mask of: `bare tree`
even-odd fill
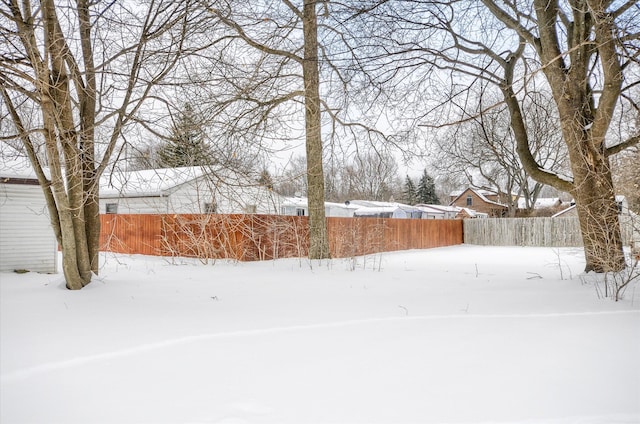
[[[520,198],[524,199],[525,209],[532,210],[538,197],[545,185],[532,179],[524,168],[517,153],[517,144],[511,128],[508,110],[496,100],[485,105],[482,98],[476,109],[462,112],[466,115],[463,121],[436,132],[432,144],[435,150],[434,167],[444,173],[458,175],[466,180],[471,186],[495,191],[507,204],[510,216],[514,216],[518,208]],[[553,110],[549,110],[550,97],[540,93],[530,93],[523,101],[523,106],[527,112],[524,117],[527,123],[531,150],[537,161],[546,168],[566,171],[566,149],[562,141]]]
[[[539,0],[521,1],[509,0],[455,1],[426,2],[414,1],[378,2],[375,13],[387,24],[394,27],[385,40],[395,53],[391,57],[397,64],[395,69],[411,75],[416,82],[431,75],[448,84],[447,98],[439,105],[430,100],[427,107],[432,120],[451,119],[455,107],[467,111],[474,87],[489,84],[500,89],[509,112],[511,128],[521,163],[531,177],[537,181],[570,193],[575,198],[585,247],[586,271],[618,271],[625,267],[617,208],[614,196],[610,157],[640,141],[637,130],[615,145],[607,142],[616,106],[629,100],[626,93],[638,83],[638,57],[640,50],[640,8],[635,0],[617,2],[593,0]],[[563,176],[557,170],[545,168],[534,156],[523,103],[528,92],[544,88],[551,92],[563,140],[567,147],[571,176]],[[431,77],[428,82],[432,84],[437,80]]]
[[[242,69],[240,73],[246,81],[232,88],[236,98],[220,103],[226,112],[237,107],[236,116],[245,118],[253,114],[253,122],[241,118],[239,129],[246,132],[246,127],[262,125],[270,114],[283,104],[301,99],[304,103],[304,128],[307,164],[306,169],[308,185],[309,222],[310,240],[309,257],[315,260],[330,257],[324,208],[324,186],[320,85],[317,1],[305,0],[300,7],[286,0],[271,9],[264,5],[244,4],[225,1],[210,1],[208,9],[221,23],[227,26],[232,47],[245,53],[248,58],[255,58],[256,68]],[[237,58],[233,57],[229,65],[238,74]],[[294,87],[287,87],[287,81],[293,81]],[[248,71],[253,78],[244,77]],[[243,108],[242,102],[250,107]],[[278,88],[269,90],[275,84]]]
[[[0,7],[0,36],[3,46],[0,52],[0,92],[14,131],[3,138],[8,141],[19,140],[35,171],[46,198],[52,226],[62,250],[64,275],[68,289],[80,289],[91,281],[92,274],[99,271],[98,257],[100,228],[98,179],[122,146],[121,138],[128,127],[137,121],[146,101],[151,98],[160,99],[162,94],[154,90],[158,84],[175,70],[181,59],[190,49],[186,43],[191,28],[196,28],[192,2],[151,1],[134,4],[126,2],[89,2],[85,0],[61,4],[48,0],[38,2],[5,0]]]
[[[306,196],[307,190],[306,158],[303,156],[294,156],[285,164],[281,175],[276,178],[275,189],[277,192],[285,196]]]
[[[225,63],[225,78],[216,81],[217,90],[212,92],[211,105],[221,119],[220,125],[231,131],[253,134],[255,139],[293,139],[302,133],[306,150],[307,195],[309,203],[310,235],[310,258],[323,258],[329,255],[324,214],[325,180],[323,160],[340,149],[347,140],[366,147],[387,137],[377,128],[372,113],[362,106],[372,99],[366,97],[371,79],[363,71],[363,65],[355,54],[357,41],[357,11],[348,3],[311,0],[296,2],[281,0],[269,2],[235,2],[227,0],[210,0],[207,6],[213,17],[227,26],[227,38],[213,54],[217,63]]]
[[[398,165],[394,156],[382,155],[373,152],[362,153],[344,164],[339,172],[342,187],[341,192],[344,193],[341,200],[356,199],[387,201],[396,196],[401,190],[401,184],[398,172]]]
[[[362,152],[350,158],[338,161],[336,156],[325,160],[324,167],[327,171],[325,175],[325,196],[327,201],[338,202],[355,199],[376,200],[382,200],[386,201],[393,197],[398,199],[402,198],[401,182],[398,173],[398,164],[393,156],[379,155],[375,151],[367,153]],[[276,190],[280,193],[287,196],[302,195],[306,196],[307,190],[306,174],[305,170],[306,162],[303,157],[298,156],[291,159],[286,166],[276,186]]]

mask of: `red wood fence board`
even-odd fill
[[[308,253],[308,217],[245,214],[229,215],[207,214],[157,215],[153,214],[113,215],[101,215],[101,249],[118,253],[209,258],[207,259],[226,258],[247,261],[291,257],[305,257]],[[464,241],[462,220],[385,219],[381,218],[333,218],[327,218],[327,229],[331,254],[335,258],[357,256],[386,251],[429,248],[460,244]]]

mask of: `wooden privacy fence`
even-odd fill
[[[221,215],[215,214],[181,215],[119,214],[101,216],[101,249],[117,253],[196,257],[204,259],[229,258],[245,261],[308,256],[308,217],[268,215]],[[428,248],[462,244],[462,220],[436,220],[361,218],[327,218],[327,229],[331,254],[334,258],[355,256],[387,251]]]
[[[507,218],[485,219],[470,219],[464,220],[464,243],[469,244],[503,246],[529,246],[552,247],[582,247],[583,243],[577,217],[554,218],[544,217],[534,218]],[[640,230],[638,223],[633,221],[630,216],[620,216],[621,231],[624,245],[629,245],[632,240],[637,237]]]

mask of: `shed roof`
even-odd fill
[[[21,157],[14,158],[4,158],[0,163],[0,182],[7,182],[12,179],[20,179],[37,180],[37,177],[33,168],[27,158]]]
[[[201,167],[181,167],[179,168],[168,168],[123,172],[116,172],[109,174],[104,174],[100,180],[100,185],[101,197],[131,197],[160,196],[165,194],[176,187],[191,181],[204,175],[206,171]]]
[[[232,187],[264,186],[242,173],[229,169],[219,169],[196,166],[190,167],[166,168],[124,172],[118,172],[102,175],[100,184],[102,197],[126,197],[157,196],[164,195],[180,186],[200,178],[206,177],[207,181],[214,186],[222,185]]]

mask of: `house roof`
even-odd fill
[[[180,186],[200,178],[206,177],[214,185],[234,186],[239,187],[259,186],[260,184],[241,174],[228,169],[210,169],[206,167],[195,166],[190,167],[166,168],[112,173],[103,175],[100,180],[101,197],[107,198],[120,197],[154,197],[166,195]]]
[[[290,206],[304,208],[308,207],[308,199],[305,197],[301,197],[298,196],[294,197],[285,197],[282,203],[282,206]]]
[[[457,197],[464,193],[465,192],[470,189],[479,194],[486,195],[497,195],[497,193],[493,191],[482,189],[467,187],[466,189],[462,190],[457,190],[453,191],[450,193],[450,197]]]
[[[356,209],[355,212],[356,215],[363,216],[377,215],[381,214],[390,213],[392,214],[399,209],[402,210],[401,208],[394,206],[364,206]]]
[[[443,213],[450,212],[455,213],[459,212],[461,208],[456,206],[444,205],[419,204],[418,204],[413,207],[430,212]]]
[[[574,204],[567,208],[560,211],[552,216],[552,218],[559,217],[561,217],[566,214],[576,209],[576,205],[574,202]],[[626,208],[626,197],[622,195],[615,195],[615,201],[623,204],[623,208]],[[634,215],[633,212],[626,209],[625,213]]]
[[[6,181],[10,179],[38,179],[29,160],[24,153],[21,152],[8,143],[0,142],[0,179]]]
[[[488,199],[485,195],[498,195],[494,192],[490,192],[486,190],[482,190],[469,187],[458,194],[450,203],[451,206],[454,203],[467,192],[470,191],[477,195],[480,199],[486,203],[495,205],[503,208],[507,208],[508,206],[498,202],[493,201]]]
[[[350,200],[349,202],[350,206],[354,206],[360,208],[364,207],[369,208],[388,208],[401,209],[407,211],[414,211],[418,209],[413,206],[401,203],[395,202],[374,201],[366,200]]]
[[[122,172],[117,172],[103,175],[100,180],[100,185],[101,197],[143,197],[160,196],[165,194],[172,189],[200,177],[204,175],[206,171],[201,167],[183,167],[179,168],[169,168]]]
[[[574,210],[575,210],[576,206],[575,204],[567,208],[560,211],[553,215],[552,214],[552,218],[561,217],[566,214]]]
[[[561,199],[557,197],[551,198],[537,198],[534,205],[534,209],[551,207],[555,206],[559,204],[559,202],[562,203]],[[518,209],[526,209],[526,199],[520,197],[518,200]]]

